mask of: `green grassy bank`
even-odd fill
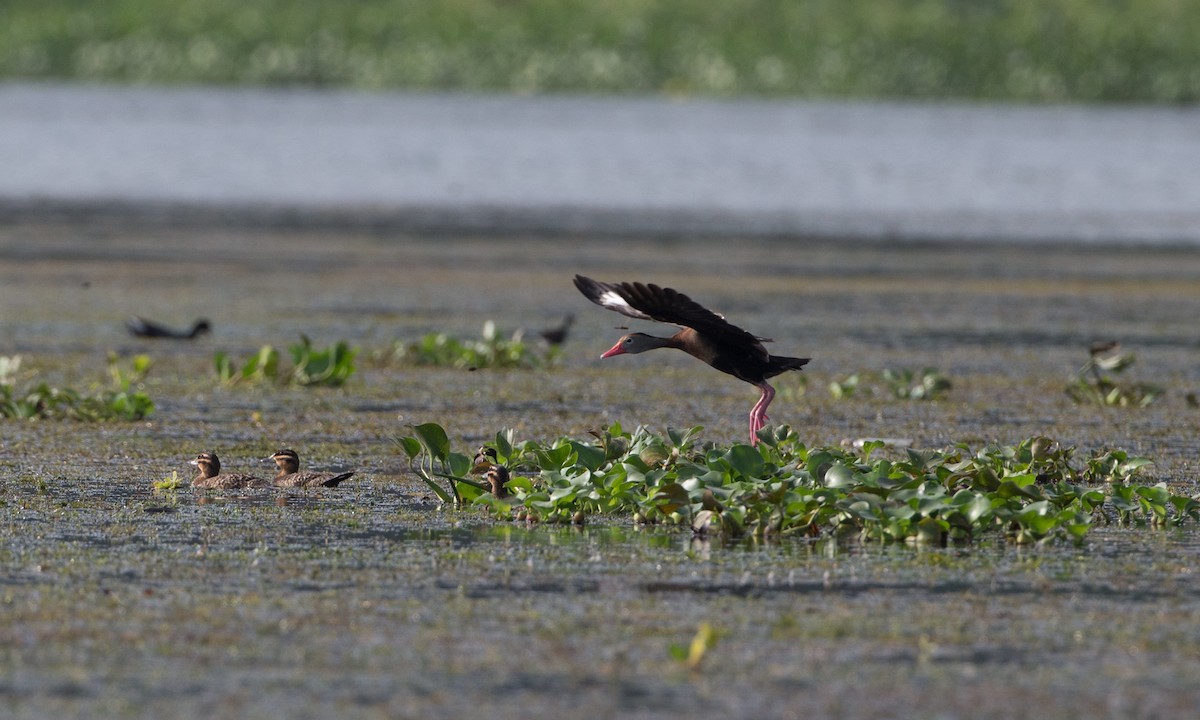
[[[576,0],[445,0],[367,0],[339,3],[310,0],[192,0],[176,3],[129,0],[95,3],[66,0],[10,0],[0,5],[0,78],[166,83],[321,85],[363,88],[557,92],[562,91],[804,97],[954,98],[1046,102],[1194,102],[1200,95],[1200,4],[1176,0]]]

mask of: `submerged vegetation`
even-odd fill
[[[138,420],[150,415],[154,409],[154,403],[139,386],[153,364],[147,355],[136,355],[126,366],[116,354],[109,354],[108,365],[111,382],[110,386],[89,391],[56,387],[44,382],[20,386],[17,382],[21,361],[19,356],[0,357],[0,417],[24,419],[68,419],[85,421]]]
[[[866,441],[858,452],[838,447],[806,447],[787,425],[761,432],[758,448],[739,443],[726,447],[700,441],[700,427],[658,435],[640,427],[632,434],[615,425],[586,442],[565,437],[551,443],[514,442],[512,432],[501,432],[483,449],[489,460],[514,471],[504,490],[516,501],[496,497],[468,475],[476,464],[465,454],[453,452],[444,429],[432,422],[414,427],[415,435],[396,439],[416,472],[443,502],[481,503],[497,516],[539,522],[581,522],[588,514],[631,515],[636,522],[690,524],[694,532],[734,535],[856,536],[864,540],[933,543],[968,540],[996,531],[1021,544],[1060,538],[1081,541],[1096,521],[1160,525],[1200,520],[1200,500],[1172,492],[1164,483],[1151,486],[1136,483],[1137,474],[1151,461],[1116,450],[1095,453],[1077,462],[1074,450],[1045,437],[1032,437],[1014,446],[990,445],[974,450],[962,443],[943,449],[890,451],[882,441]]]
[[[442,3],[402,0],[332,3],[309,0],[212,0],[179,6],[143,0],[83,4],[73,0],[7,0],[0,11],[0,77],[150,83],[261,84],[535,92],[600,92],[796,96],[948,97],[1053,102],[1193,102],[1200,97],[1200,4],[1165,0],[1114,3],[1079,0],[1010,0],[1003,2],[856,0],[727,0],[667,0],[637,4],[622,0],[538,0],[518,3],[482,0]]]

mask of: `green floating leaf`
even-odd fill
[[[420,454],[422,447],[421,443],[415,438],[410,436],[396,437],[392,439],[404,452],[408,459],[414,459]]]
[[[607,460],[604,448],[597,447],[575,441],[571,441],[570,445],[576,457],[578,463],[591,471],[599,470]]]
[[[436,423],[431,422],[411,426],[422,447],[435,459],[444,462],[449,455],[450,451],[449,439],[444,429]]]
[[[651,501],[663,514],[669,514],[690,505],[691,501],[689,493],[679,483],[669,483],[658,488]]]
[[[459,453],[449,452],[446,458],[446,463],[449,474],[457,478],[461,478],[467,475],[472,469],[473,465],[472,458],[464,454]]]
[[[830,466],[824,477],[826,487],[833,488],[841,488],[852,487],[858,483],[858,475],[850,468],[842,463],[838,462]]]
[[[761,454],[756,448],[745,444],[735,444],[730,449],[725,457],[729,464],[743,479],[760,479],[763,475],[765,463]]]

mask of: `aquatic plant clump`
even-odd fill
[[[491,461],[513,471],[505,487],[512,500],[496,497],[468,475],[474,464],[467,455],[452,452],[445,431],[433,422],[417,427],[417,436],[396,439],[420,474],[443,502],[483,504],[498,516],[544,522],[578,522],[588,514],[631,515],[636,522],[689,524],[695,532],[732,536],[753,535],[853,536],[865,540],[934,543],[973,539],[988,533],[1001,533],[1019,543],[1064,539],[1081,541],[1095,522],[1164,525],[1200,519],[1200,500],[1174,493],[1164,484],[1138,485],[1135,477],[1152,462],[1117,449],[1096,453],[1077,463],[1074,450],[1045,437],[1032,437],[1016,445],[989,445],[974,451],[964,443],[941,449],[907,449],[901,454],[880,441],[865,441],[859,448],[807,447],[787,425],[762,431],[758,447],[742,444],[723,446],[699,441],[700,427],[657,435],[641,427],[631,434],[616,424],[587,442],[565,437],[551,443],[514,443],[511,432],[500,433],[480,451]]]
[[[288,347],[292,362],[291,368],[281,369],[278,351],[272,345],[264,345],[257,354],[240,364],[222,351],[214,354],[214,368],[219,381],[224,385],[273,383],[282,385],[292,383],[306,387],[315,386],[338,387],[343,385],[355,371],[354,358],[358,352],[342,340],[324,349],[316,348],[305,334],[299,342]]]
[[[44,382],[29,387],[18,387],[14,376],[21,363],[17,357],[0,358],[3,371],[0,375],[0,417],[24,419],[69,419],[93,422],[117,420],[133,421],[148,417],[154,410],[154,404],[147,393],[137,387],[153,363],[149,356],[139,355],[133,358],[128,368],[122,367],[120,360],[115,354],[110,354],[108,360],[112,383],[110,387],[88,392],[52,386]]]
[[[952,388],[952,382],[946,374],[935,368],[927,367],[916,373],[908,369],[885,369],[877,375],[878,383],[887,389],[887,395],[899,400],[937,400],[947,391]],[[874,388],[863,381],[868,377],[876,377],[872,374],[854,373],[841,380],[831,381],[829,387],[831,397],[838,400],[848,398],[857,394],[874,395]]]
[[[1095,345],[1090,350],[1090,359],[1081,366],[1065,389],[1066,394],[1077,404],[1094,404],[1103,406],[1146,407],[1159,398],[1164,392],[1161,387],[1147,383],[1132,383],[1122,382],[1114,378],[1136,363],[1136,356],[1131,352],[1122,350],[1118,343]]]
[[[544,353],[539,353],[533,346],[524,340],[524,333],[519,329],[506,339],[500,334],[494,322],[488,321],[484,324],[480,339],[476,340],[455,338],[444,333],[430,333],[411,343],[397,342],[383,360],[393,360],[410,365],[469,369],[492,368],[536,368],[551,365],[557,360],[560,351],[557,346],[549,345]]]

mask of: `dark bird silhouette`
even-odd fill
[[[194,339],[200,335],[211,331],[211,325],[207,319],[198,319],[189,330],[183,331],[168,327],[139,316],[131,315],[125,320],[125,326],[133,336],[144,338],[183,339]]]
[[[299,459],[296,451],[289,449],[283,449],[265,459],[275,461],[279,472],[273,479],[272,484],[278,487],[337,487],[340,483],[354,475],[353,471],[338,474],[313,472],[307,471],[303,472],[299,470]]]
[[[635,332],[622,336],[612,348],[602,354],[603,358],[661,348],[679,349],[722,371],[757,387],[762,394],[749,415],[750,440],[756,446],[758,431],[764,427],[768,419],[766,412],[776,392],[766,380],[789,370],[800,370],[810,359],[770,355],[762,343],[767,341],[731,324],[719,315],[705,308],[676,290],[638,282],[602,283],[577,274],[573,281],[582,294],[597,304],[630,317],[679,325],[681,329],[669,338],[657,337]]]
[[[573,324],[575,319],[573,314],[567,314],[559,325],[555,327],[544,329],[539,332],[540,336],[550,345],[560,345],[564,343],[568,336],[570,328]]]
[[[270,483],[263,479],[250,475],[235,473],[222,474],[220,462],[216,454],[211,452],[202,452],[188,463],[198,467],[199,473],[192,483],[193,487],[207,489],[235,489],[269,487]]]

